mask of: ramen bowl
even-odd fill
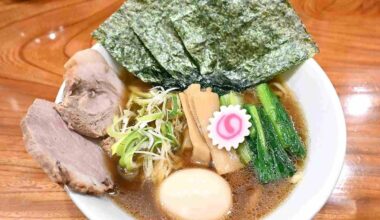
[[[319,211],[326,201],[334,188],[339,176],[342,167],[345,154],[346,144],[346,130],[344,118],[341,106],[336,92],[332,84],[326,74],[314,59],[309,59],[301,65],[294,69],[282,75],[284,81],[293,93],[303,112],[307,127],[308,133],[307,147],[308,151],[302,178],[289,195],[281,204],[270,213],[263,218],[267,219],[310,219]],[[76,193],[65,187],[67,192],[73,201],[84,214],[87,218],[95,220],[108,219],[134,219],[134,217],[121,208],[108,197],[98,197]],[[92,48],[99,51],[111,66],[121,74],[122,68],[114,61],[103,47],[97,44]],[[63,97],[64,82],[56,98],[56,102],[60,102]]]

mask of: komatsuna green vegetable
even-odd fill
[[[260,118],[260,115],[258,110],[255,106],[251,105],[247,105],[246,108],[250,115],[251,115],[253,124],[254,124],[257,135],[256,141],[250,146],[252,151],[256,152],[256,156],[253,162],[254,168],[257,174],[259,180],[263,183],[267,183],[281,178],[278,167],[274,159],[274,155],[272,150],[268,145],[267,138],[264,130],[264,126]]]
[[[264,108],[266,113],[270,119],[275,130],[276,134],[281,142],[285,150],[292,156],[296,158],[304,158],[306,155],[306,149],[299,136],[290,117],[282,104],[278,98],[271,90],[268,84],[264,83],[257,86],[256,89],[258,97]]]
[[[245,107],[251,116],[255,129],[254,140],[251,135],[248,142],[252,151],[256,155],[252,163],[255,170],[259,179],[263,183],[267,183],[292,176],[296,172],[296,168],[284,150],[281,146],[281,142],[277,138],[271,123],[269,119],[264,111],[262,107],[257,107],[253,105],[246,105]]]
[[[245,165],[247,165],[253,160],[254,156],[253,152],[251,150],[247,141],[244,141],[244,142],[240,144],[236,151],[238,155],[241,162]]]
[[[233,105],[238,105],[242,106],[244,104],[243,99],[243,97],[239,94],[235,92],[232,91],[228,93],[221,96],[220,97],[220,105],[224,106]]]
[[[293,161],[291,160],[286,152],[283,147],[278,135],[276,133],[273,125],[270,120],[268,116],[262,107],[260,107],[259,112],[263,124],[265,129],[265,133],[267,138],[268,147],[269,146],[273,152],[275,161],[279,170],[281,177],[281,178],[285,178],[290,177],[294,175],[296,171],[296,167],[294,165]]]
[[[221,106],[238,105],[243,106],[243,97],[239,94],[232,91],[224,95],[220,96],[220,104]],[[254,156],[252,151],[251,151],[247,142],[246,140],[245,142],[241,143],[236,151],[239,157],[241,162],[246,165],[252,160]],[[255,128],[253,126],[250,128],[253,135],[254,131],[251,130]]]

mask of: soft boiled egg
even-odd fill
[[[226,180],[214,172],[210,170],[199,168],[189,168],[187,169],[180,170],[172,174],[162,182],[158,190],[158,200],[163,210],[170,216],[176,219],[195,220],[201,219],[208,220],[220,219],[227,215],[232,206],[232,195],[230,186]]]

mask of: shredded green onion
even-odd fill
[[[137,173],[139,168],[143,168],[145,177],[150,178],[154,181],[159,182],[168,175],[176,166],[178,159],[174,153],[179,149],[180,145],[179,137],[183,130],[185,122],[180,101],[178,94],[174,93],[175,88],[166,90],[161,87],[155,87],[147,92],[143,92],[136,87],[130,87],[131,94],[125,108],[120,110],[120,114],[114,117],[113,123],[107,130],[108,135],[116,140],[111,149],[112,155],[116,155],[121,158],[119,160],[119,165],[126,173]]]
[[[169,110],[168,111],[168,115],[169,113],[168,117],[170,118],[174,118],[178,116],[182,115],[181,106],[180,100],[178,94],[174,94],[171,96],[171,100],[173,108]]]
[[[111,148],[113,156],[115,153],[119,156],[123,156],[121,155],[125,154],[126,150],[133,142],[142,138],[142,135],[137,131],[135,131],[130,134],[125,135],[125,136],[115,143]]]
[[[162,119],[164,115],[162,112],[157,112],[159,113],[155,113],[139,117],[137,119],[138,122],[149,122],[154,121],[158,119]]]
[[[147,98],[152,98],[152,94],[149,92],[143,92],[138,88],[134,86],[130,86],[129,88],[133,94],[135,94],[140,97]]]

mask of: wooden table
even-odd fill
[[[62,81],[63,65],[67,59],[77,51],[91,46],[92,42],[90,34],[101,22],[120,6],[121,0],[62,0],[56,1],[44,0],[22,1],[1,0],[0,6],[0,219],[10,218],[55,219],[63,218],[76,219],[84,219],[83,215],[71,201],[61,187],[50,181],[37,164],[25,151],[19,124],[28,107],[36,97],[53,101]],[[337,90],[345,113],[348,135],[346,160],[338,183],[329,200],[315,219],[380,219],[380,2],[376,0],[292,0],[293,5],[302,18],[310,32],[319,45],[321,52],[315,58],[327,73]]]

